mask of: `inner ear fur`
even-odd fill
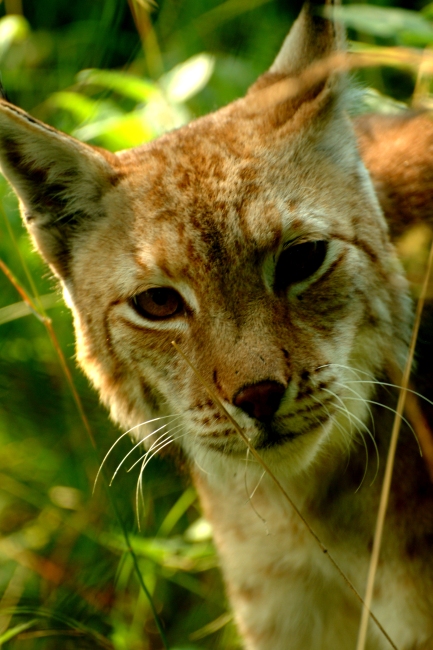
[[[66,279],[69,273],[69,263],[72,241],[78,233],[82,234],[97,219],[103,218],[101,200],[104,194],[118,182],[120,175],[116,172],[114,155],[84,144],[42,123],[4,100],[0,100],[0,166],[3,173],[14,188],[20,200],[21,211],[38,249],[59,277]]]

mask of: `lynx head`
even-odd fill
[[[60,280],[74,314],[79,361],[122,427],[131,427],[161,417],[177,415],[171,434],[188,456],[204,466],[219,458],[245,458],[245,447],[197,377],[170,343],[174,340],[243,429],[253,445],[274,465],[296,473],[310,464],[321,450],[349,444],[356,432],[349,424],[367,419],[364,399],[371,395],[371,385],[359,383],[354,396],[353,380],[382,373],[388,363],[400,363],[405,351],[410,310],[403,277],[388,237],[388,230],[367,173],[361,161],[345,108],[346,84],[337,73],[306,83],[305,71],[338,49],[338,35],[332,22],[317,15],[310,4],[305,6],[269,72],[259,79],[243,99],[144,146],[114,155],[81,143],[38,122],[5,101],[0,104],[0,154],[2,169],[20,197],[22,213],[36,245]],[[147,424],[149,434],[166,421]],[[287,92],[291,82],[299,81],[297,92]]]

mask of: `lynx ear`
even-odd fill
[[[309,106],[308,114],[310,118],[317,114],[318,109],[325,105],[332,106],[329,100],[338,99],[344,86],[340,83],[341,75],[323,65],[319,73],[317,66],[313,71],[314,64],[323,62],[332,55],[344,49],[344,31],[332,21],[333,0],[318,1],[310,0],[305,3],[298,18],[293,25],[269,71],[262,75],[251,88],[247,96],[251,105],[255,104],[267,108],[270,127],[279,126],[288,121],[302,105]],[[265,90],[261,95],[261,100],[255,92]]]
[[[68,277],[72,240],[84,234],[93,220],[103,217],[101,200],[106,191],[116,183],[118,178],[110,162],[110,155],[77,141],[34,119],[23,111],[0,99],[0,168],[14,188],[20,200],[22,214],[39,250],[58,276],[64,279]]]
[[[325,58],[334,52],[342,49],[344,42],[343,34],[330,17],[333,4],[333,0],[328,0],[321,2],[311,0],[305,3],[299,16],[293,25],[268,73],[289,76],[298,75],[305,70],[315,61]]]

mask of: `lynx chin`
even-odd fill
[[[373,532],[397,393],[390,385],[406,364],[413,314],[407,284],[392,241],[412,224],[433,215],[433,126],[427,116],[408,114],[396,117],[368,115],[351,122],[346,111],[351,92],[347,79],[337,71],[311,83],[300,83],[298,92],[284,97],[284,81],[300,79],[307,69],[345,46],[339,27],[312,2],[305,5],[272,65],[243,98],[149,144],[114,154],[81,143],[43,124],[6,101],[0,100],[0,166],[19,197],[22,215],[36,246],[60,281],[74,316],[78,359],[117,423],[126,428],[176,414],[176,427],[158,442],[158,421],[139,428],[147,446],[171,440],[186,460],[212,528],[237,625],[247,650],[346,650],[355,649],[361,606],[273,482],[251,455],[229,420],[170,342],[175,341],[278,479],[360,594],[364,592]],[[372,611],[399,650],[433,649],[433,489],[413,435],[405,426],[401,434]],[[377,626],[370,622],[367,649],[389,650],[390,644]]]

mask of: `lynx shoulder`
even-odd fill
[[[431,218],[433,126],[426,116],[364,117],[353,127],[346,113],[347,81],[334,71],[284,97],[284,82],[299,79],[311,65],[338,51],[340,36],[332,21],[319,16],[313,4],[306,4],[272,66],[241,99],[147,145],[115,154],[87,146],[41,123],[5,101],[0,101],[0,159],[3,172],[19,196],[23,217],[36,245],[60,281],[74,315],[78,360],[121,427],[141,426],[148,444],[157,443],[150,421],[176,414],[177,427],[167,434],[185,457],[212,526],[231,602],[246,648],[253,650],[346,650],[355,646],[361,607],[275,484],[250,454],[232,424],[206,390],[211,389],[338,562],[358,592],[363,594],[396,396],[384,387],[405,366],[413,314],[407,283],[391,240],[414,222]],[[412,433],[402,431],[372,612],[400,650],[433,647],[433,491]],[[367,648],[377,650],[391,647],[381,631],[371,623]],[[171,345],[173,340],[194,366],[203,382]]]

